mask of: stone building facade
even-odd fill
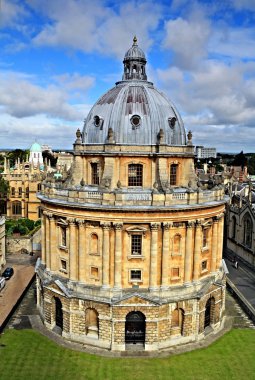
[[[5,233],[5,218],[4,216],[0,216],[0,270],[5,266],[6,262],[6,249],[5,238],[6,240]]]
[[[30,149],[30,154],[26,161],[22,162],[18,159],[13,167],[11,167],[10,162],[5,156],[4,161],[4,170],[1,176],[9,183],[9,192],[5,198],[4,196],[5,202],[4,208],[2,211],[7,218],[17,219],[22,218],[28,218],[35,221],[40,218],[40,201],[37,197],[37,192],[41,190],[41,183],[45,177],[44,168],[42,164],[42,155],[39,143],[33,143]]]
[[[227,207],[226,218],[226,245],[228,252],[233,259],[242,259],[255,268],[255,214],[254,210],[255,198],[255,194],[252,190],[252,185],[245,184],[239,191],[236,185],[234,190],[231,185],[230,197],[231,201]]]
[[[97,101],[88,115],[82,132],[77,131],[74,147],[74,162],[69,175],[65,180],[52,182],[45,180],[39,197],[42,207],[42,259],[37,264],[37,303],[46,327],[62,334],[65,338],[111,350],[125,350],[128,345],[139,344],[144,350],[157,350],[202,339],[206,330],[214,331],[220,328],[224,314],[225,294],[225,276],[221,265],[225,201],[223,184],[212,184],[209,189],[198,181],[194,168],[194,150],[191,131],[186,135],[181,117],[172,103],[147,80],[145,56],[134,38],[133,46],[125,54],[123,79]]]

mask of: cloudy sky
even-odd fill
[[[83,127],[83,121],[91,107],[100,95],[112,87],[122,77],[122,62],[125,52],[132,44],[133,35],[137,36],[139,46],[146,52],[148,78],[158,88],[164,91],[176,106],[181,114],[187,131],[192,129],[194,145],[215,146],[219,152],[255,152],[255,0],[142,0],[136,1],[112,0],[0,0],[0,148],[27,148],[36,140],[42,144],[50,144],[53,148],[72,149],[76,129]]]

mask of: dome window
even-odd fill
[[[132,129],[137,129],[141,124],[141,117],[138,115],[133,115],[130,120],[132,125]]]
[[[94,124],[96,127],[100,127],[101,130],[103,126],[103,120],[100,116],[96,115],[94,117]]]
[[[169,117],[168,119],[168,123],[171,129],[174,129],[176,121],[176,117]]]

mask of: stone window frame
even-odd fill
[[[11,207],[12,212],[12,216],[22,215],[22,202],[17,200],[16,200],[12,202],[12,209]]]
[[[15,187],[12,186],[11,189],[11,197],[15,197],[16,190]]]
[[[168,169],[169,177],[169,181],[170,187],[178,187],[180,183],[180,176],[181,168],[181,164],[178,160],[174,160],[174,161],[169,162],[169,171]],[[175,176],[176,176],[176,179],[174,184],[171,184],[171,168],[173,165],[177,168]]]
[[[171,267],[171,280],[180,280],[181,278],[181,272],[180,267],[174,266],[176,267]],[[177,269],[178,271],[178,276],[174,276],[173,273],[174,269],[175,270]]]
[[[100,256],[101,252],[101,248],[100,250],[101,244],[101,239],[99,235],[98,231],[93,231],[89,232],[89,255],[92,256]],[[98,236],[97,237],[97,252],[93,252],[91,246],[92,248],[92,235]]]
[[[202,240],[202,244],[201,249],[202,253],[208,251],[210,247],[209,243],[210,235],[211,231],[212,223],[211,221],[208,221],[202,224],[202,237],[201,235]]]
[[[149,187],[149,185],[146,178],[147,167],[147,163],[143,161],[133,159],[125,163],[125,175],[123,183],[125,183],[126,187],[129,189],[135,189],[133,190]],[[135,186],[129,185],[129,165],[138,165],[136,164],[142,165],[142,186]],[[122,182],[122,179],[121,180]]]
[[[93,280],[99,281],[100,279],[100,268],[98,266],[94,265],[90,265],[90,269],[89,274],[90,279],[95,279]],[[95,270],[96,270],[97,274],[93,274],[92,271]]]
[[[173,235],[172,240],[172,252],[171,256],[182,256],[183,248],[183,237],[181,233],[179,232],[177,232]],[[180,239],[179,252],[175,252],[174,249],[174,240],[177,235]]]
[[[201,273],[205,273],[208,272],[208,260],[206,259],[205,261],[204,259],[201,263]]]
[[[68,223],[63,219],[58,219],[56,225],[57,223],[58,235],[58,245],[59,249],[63,250],[68,251],[68,232],[67,234]],[[65,231],[65,246],[63,243],[63,231]]]
[[[67,259],[63,257],[60,257],[59,259],[60,263],[60,267],[59,271],[63,273],[68,274],[69,270],[69,263]]]
[[[129,238],[128,257],[127,255],[128,260],[133,259],[145,259],[144,252],[144,240],[146,236],[147,229],[145,227],[137,226],[134,226],[126,228],[126,232],[128,233]],[[142,241],[141,239],[141,243],[142,249],[141,254],[136,255],[132,254],[131,249],[132,251],[132,236],[134,235],[141,235]]]
[[[250,249],[252,248],[253,234],[253,222],[250,214],[248,213],[250,212],[246,212],[242,219],[241,224],[242,226],[243,224],[243,245],[248,248]],[[248,221],[250,223],[249,227],[247,224]],[[248,239],[249,237],[249,241]]]
[[[102,163],[100,159],[99,158],[97,159],[92,159],[88,160],[87,172],[88,174],[88,179],[87,183],[91,186],[99,186],[101,180],[102,174]],[[92,181],[92,164],[97,164],[98,172],[98,183],[92,183],[95,181]]]
[[[142,283],[143,281],[143,269],[139,268],[130,268],[129,270],[128,268],[129,277],[128,275],[129,281],[129,283]],[[135,271],[140,272],[140,276],[139,280],[138,278],[132,278],[132,270],[133,272]]]

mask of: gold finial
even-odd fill
[[[133,41],[133,45],[137,45],[137,38],[138,37],[134,36]]]

